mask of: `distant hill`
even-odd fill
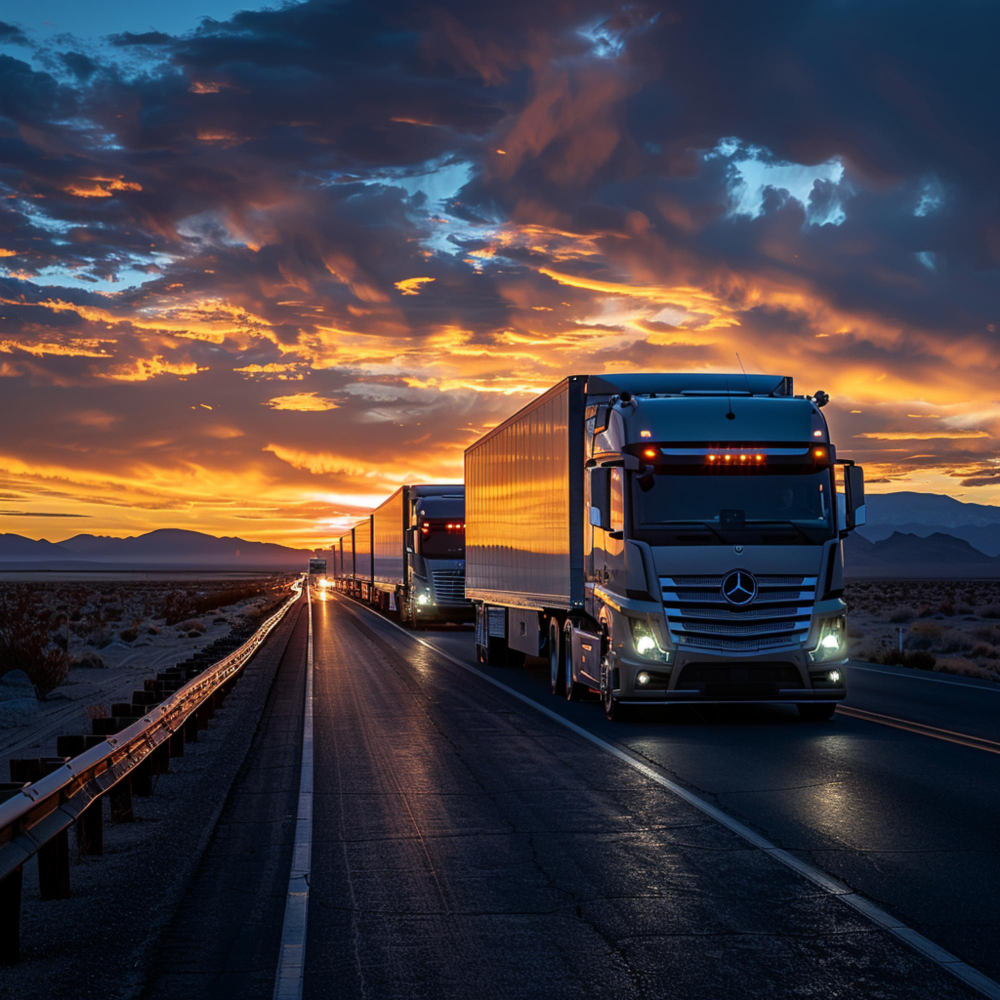
[[[274,544],[249,541],[235,537],[220,538],[204,533],[178,529],[161,529],[140,535],[121,538],[80,534],[57,544],[29,539],[16,535],[0,535],[0,568],[74,569],[117,568],[167,569],[183,567],[193,569],[302,570],[312,552]]]
[[[1000,507],[982,504],[966,503],[943,495],[907,492],[885,494],[869,494],[866,499],[867,523],[858,533],[869,541],[877,542],[888,539],[895,531],[925,538],[941,533],[964,540],[974,548],[991,557],[1000,555]]]
[[[866,511],[869,524],[900,526],[910,524],[937,525],[945,529],[991,525],[1000,525],[1000,507],[989,505],[964,502],[945,495],[907,491],[866,495]]]
[[[897,531],[881,541],[873,542],[857,534],[850,535],[845,543],[845,574],[848,579],[860,577],[915,578],[987,577],[1000,578],[1000,558],[988,556],[964,540],[942,532],[934,533],[925,538],[916,535]]]
[[[28,560],[45,560],[65,558],[73,558],[72,553],[58,544],[49,542],[45,540],[35,540],[11,533],[0,533],[0,562]]]

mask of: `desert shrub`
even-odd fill
[[[928,651],[915,651],[913,652],[904,654],[904,665],[911,668],[918,669],[931,670],[936,669],[936,657]]]
[[[203,633],[199,631],[195,630],[191,630],[186,633],[188,638],[192,638],[193,639],[202,637]]]
[[[970,635],[981,641],[994,644],[1000,644],[1000,627],[991,625],[983,625],[971,630]]]
[[[99,628],[90,633],[87,638],[88,644],[98,649],[103,648],[109,644],[112,637],[110,631],[104,628]]]
[[[920,618],[928,618],[934,615],[934,609],[929,605],[923,605],[919,610],[916,615]]]
[[[903,623],[911,620],[917,615],[912,607],[902,605],[896,607],[889,612],[888,621],[894,623]]]
[[[980,617],[992,619],[1000,619],[1000,604],[990,604],[979,607],[977,612]]]
[[[225,624],[229,620],[224,617],[220,616],[213,619],[213,624]]]
[[[955,605],[955,613],[964,616],[975,614],[974,609],[969,603],[962,601]]]
[[[120,632],[119,635],[122,640],[130,643],[136,640],[138,636],[138,632],[134,629],[127,629]]]
[[[995,646],[989,643],[983,642],[979,642],[974,645],[970,651],[970,656],[979,659],[995,659],[1000,658],[1000,650]]]
[[[911,626],[907,633],[906,642],[912,649],[923,650],[930,649],[940,641],[944,630],[934,622],[918,622]]]
[[[940,659],[934,669],[938,671],[974,678],[991,680],[995,679],[992,672],[969,659],[964,657],[949,657]]]
[[[149,626],[146,631],[150,635],[159,635],[161,631],[158,627],[154,626]]]
[[[953,616],[956,612],[956,607],[954,601],[950,599],[945,599],[939,604],[937,609],[940,614],[947,616]]]
[[[28,675],[39,697],[43,698],[65,680],[69,669],[69,661],[65,650],[54,645],[49,634],[50,613],[36,597],[34,591],[27,587],[11,587],[0,594],[0,662],[4,673],[11,670],[22,670]]]
[[[108,666],[103,656],[96,652],[92,651],[88,651],[81,656],[75,659],[72,664],[75,667],[89,669],[102,669]]]
[[[190,620],[183,622],[180,626],[181,630],[190,632],[193,631],[200,633],[205,631],[206,627],[203,622],[196,620]]]
[[[936,646],[939,651],[945,653],[952,653],[964,651],[969,649],[973,643],[972,637],[960,629],[950,628],[944,630],[941,637]]]

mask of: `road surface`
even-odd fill
[[[313,604],[313,820],[301,995],[308,998],[631,997],[968,997],[1000,994],[987,979],[976,986],[947,970],[955,957],[991,979],[999,978],[1000,856],[996,847],[1000,777],[996,693],[991,687],[860,665],[849,669],[850,707],[888,721],[839,713],[830,723],[802,723],[793,709],[749,707],[706,713],[678,706],[646,711],[623,723],[608,723],[596,703],[569,704],[548,694],[545,668],[505,669],[474,666],[471,631],[406,632],[363,606],[335,596]],[[146,997],[273,996],[286,916],[301,767],[307,636],[302,615],[244,767],[182,907],[171,922],[145,992]],[[871,917],[822,885],[825,872],[881,908]],[[723,811],[728,827],[666,785]],[[885,912],[895,921],[895,934],[878,922]],[[802,862],[813,880],[789,866]]]

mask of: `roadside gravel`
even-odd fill
[[[221,709],[197,743],[186,745],[184,757],[171,760],[172,773],[158,779],[152,798],[135,798],[136,823],[110,824],[105,803],[105,857],[77,859],[75,839],[71,833],[71,899],[44,903],[38,899],[37,864],[32,860],[25,868],[22,907],[22,961],[16,968],[0,968],[0,996],[33,1000],[130,1000],[141,988],[157,939],[179,904],[188,881],[210,839],[229,790],[244,761],[293,630],[307,625],[300,599],[251,662]]]

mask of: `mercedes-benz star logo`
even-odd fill
[[[744,606],[749,604],[756,598],[758,591],[758,583],[751,573],[741,570],[734,570],[724,577],[721,586],[721,592],[724,598],[731,604],[735,606]]]

